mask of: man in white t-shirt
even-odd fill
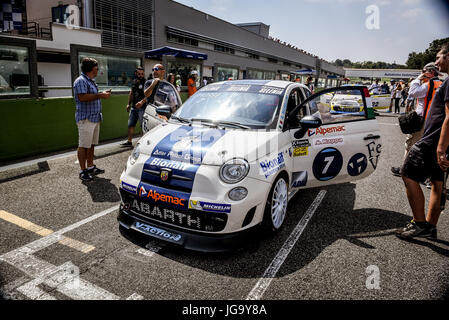
[[[422,74],[412,81],[409,89],[408,96],[417,100],[415,111],[418,115],[424,119],[424,107],[425,99],[429,89],[429,80],[438,77],[440,74],[437,68],[434,63],[427,63],[423,69]],[[409,134],[406,135],[405,148],[404,158],[406,157],[410,149],[421,137],[423,133],[424,129],[424,124],[420,131]],[[391,170],[394,175],[400,176],[400,167],[392,167]],[[429,189],[431,185],[426,184]]]
[[[372,94],[377,95],[379,94],[380,87],[379,85],[379,81],[378,79],[368,88],[371,93],[372,90]]]

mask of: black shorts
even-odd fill
[[[428,146],[419,141],[412,146],[401,168],[401,175],[406,177],[417,182],[424,182],[428,177],[433,181],[443,181],[444,177],[444,173],[439,166],[437,162],[436,148]]]

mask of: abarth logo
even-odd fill
[[[160,173],[160,175],[161,181],[165,182],[169,179],[170,175],[170,171],[166,169],[162,169]]]

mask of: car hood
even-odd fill
[[[254,161],[278,150],[279,136],[281,132],[273,130],[269,131],[263,130],[236,130],[228,128],[225,129],[206,126],[188,125],[181,125],[165,123],[156,127],[141,138],[139,142],[143,154],[150,155],[152,159],[156,158],[178,162],[187,162],[192,164],[219,165],[234,158],[242,158],[250,162]]]

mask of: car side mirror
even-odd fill
[[[322,120],[318,117],[313,115],[309,115],[302,118],[299,122],[299,123],[301,127],[299,130],[294,133],[294,138],[298,139],[302,138],[308,130],[309,129],[317,128],[321,126],[322,124]]]
[[[168,119],[171,117],[171,107],[167,105],[164,105],[157,107],[156,110],[155,110],[157,114],[164,116]]]

